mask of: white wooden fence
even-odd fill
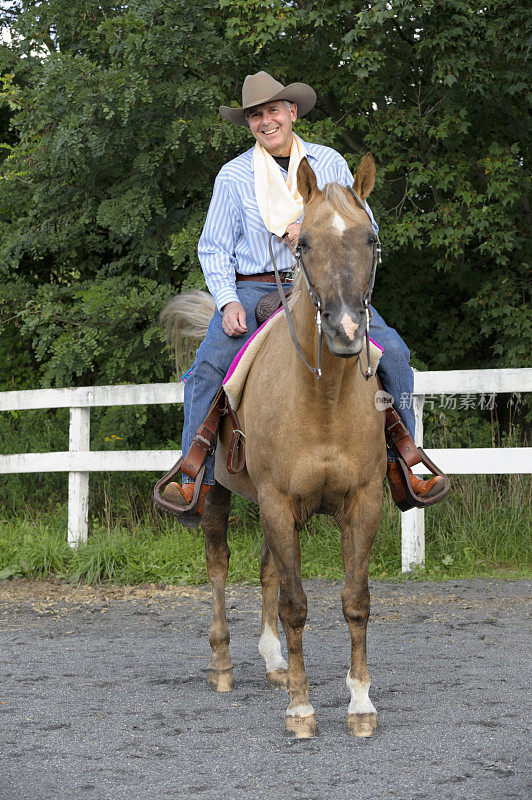
[[[60,408],[70,408],[69,450],[64,452],[0,455],[0,474],[69,471],[68,520],[68,541],[71,547],[86,542],[88,526],[89,473],[97,471],[151,471],[165,473],[180,457],[180,451],[159,450],[141,451],[90,451],[90,407],[181,403],[183,399],[183,383],[102,386],[75,388],[0,392],[0,411]],[[416,417],[416,444],[423,445],[423,407],[426,402],[446,403],[450,394],[458,400],[457,407],[478,395],[486,397],[499,393],[520,393],[532,391],[532,369],[415,372],[414,406]],[[427,453],[447,474],[503,474],[532,472],[532,448],[450,448],[446,449],[428,449]],[[413,509],[402,514],[402,567],[404,572],[424,564],[424,510]],[[422,474],[417,466],[413,471]]]

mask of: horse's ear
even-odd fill
[[[375,163],[371,152],[368,152],[365,156],[356,173],[353,186],[354,191],[357,193],[362,200],[366,199],[374,188],[376,171]]]
[[[297,184],[298,190],[306,204],[318,191],[316,177],[314,172],[310,166],[306,157],[303,157],[299,165],[297,172]]]

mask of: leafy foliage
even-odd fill
[[[216,108],[223,102],[238,105],[244,75],[265,68],[285,83],[302,79],[315,87],[319,101],[311,115],[297,123],[301,136],[338,148],[354,169],[367,149],[378,161],[377,185],[371,202],[381,228],[386,260],[376,282],[375,302],[381,313],[406,339],[420,366],[439,368],[525,365],[529,361],[530,319],[526,267],[530,211],[527,200],[530,135],[525,120],[530,99],[522,72],[527,53],[527,18],[522,0],[379,0],[370,3],[357,0],[197,0],[131,0],[127,3],[16,0],[0,13],[0,24],[10,28],[13,41],[0,46],[0,161],[0,389],[169,380],[173,369],[155,322],[164,300],[180,288],[202,284],[195,248],[219,166],[252,144],[248,130],[221,121]],[[160,440],[161,416],[150,414],[132,424],[131,431],[143,441]],[[113,433],[102,412],[100,440]]]

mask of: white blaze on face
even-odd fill
[[[266,623],[262,634],[259,641],[258,648],[260,654],[264,659],[266,663],[266,671],[269,672],[288,669],[288,664],[282,656],[280,642],[278,638],[274,633],[268,623]]]
[[[332,225],[333,228],[341,233],[345,231],[347,227],[346,224],[340,215],[336,211],[333,216]]]
[[[341,322],[341,324],[348,338],[353,342],[355,333],[359,326],[359,323],[354,323],[350,316],[345,312]]]
[[[348,670],[346,681],[347,686],[350,690],[351,694],[351,700],[348,709],[348,714],[376,713],[376,709],[369,698],[370,681],[364,682],[350,678],[350,670]]]

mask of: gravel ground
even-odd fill
[[[372,583],[372,613],[368,630],[368,661],[380,726],[375,736],[365,741],[349,737],[345,731],[349,695],[344,683],[348,662],[348,631],[341,612],[339,583],[306,582],[310,609],[304,641],[307,671],[321,735],[310,741],[294,741],[283,736],[286,693],[269,689],[257,648],[260,613],[259,588],[239,585],[228,586],[228,607],[236,685],[233,693],[219,695],[206,688],[205,677],[209,653],[210,591],[205,587],[135,587],[75,588],[59,583],[18,580],[0,582],[0,800],[163,800],[167,798],[348,800],[387,798],[401,800],[485,799],[527,798],[527,700],[530,676],[527,672],[527,612],[530,583],[486,581]]]

